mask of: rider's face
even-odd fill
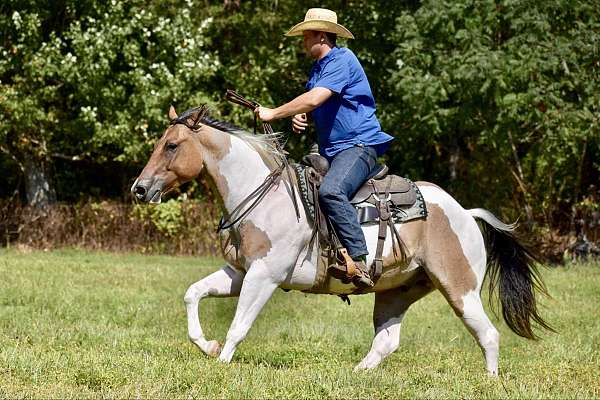
[[[321,42],[322,33],[315,31],[303,31],[303,46],[305,51],[307,55],[313,58],[318,58],[321,52],[322,40]]]

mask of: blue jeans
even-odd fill
[[[377,154],[375,149],[370,146],[357,145],[342,151],[334,156],[330,161],[330,167],[319,189],[319,198],[321,206],[330,219],[341,243],[347,250],[349,255],[354,258],[368,254],[365,238],[359,223],[356,210],[349,201],[363,184],[375,171]]]

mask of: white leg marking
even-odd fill
[[[462,318],[463,322],[471,333],[475,338],[483,352],[486,362],[486,366],[488,373],[492,376],[498,376],[499,334],[489,319],[484,310],[479,293],[476,291],[472,291],[463,296],[464,313]]]
[[[206,354],[212,356],[218,355],[220,350],[220,345],[216,340],[207,341],[204,336],[200,323],[198,312],[199,301],[206,297],[229,297],[239,295],[243,277],[242,273],[229,266],[226,266],[221,269],[213,273],[199,281],[191,285],[186,292],[184,299],[187,314],[189,339],[201,349]]]
[[[384,326],[378,328],[375,336],[373,340],[371,348],[369,352],[364,358],[355,368],[355,370],[366,369],[372,369],[378,366],[382,360],[395,351],[399,347],[400,339],[400,330],[402,317],[390,319]]]
[[[385,358],[392,353],[398,348],[400,340],[400,331],[401,323],[406,311],[412,302],[404,298],[398,290],[390,290],[383,292],[377,292],[375,295],[375,304],[373,314],[373,321],[375,329],[375,334],[370,351],[359,364],[355,367],[355,371],[362,369],[371,369],[377,367],[381,362]]]
[[[278,284],[272,280],[266,264],[261,260],[257,260],[252,265],[245,276],[242,287],[239,300],[234,318],[228,332],[226,342],[218,359],[223,362],[230,362],[238,344],[245,338],[250,328],[265,304],[272,295]]]

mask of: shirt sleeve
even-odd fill
[[[336,57],[327,63],[324,67],[313,86],[313,87],[324,87],[340,95],[344,89],[348,86],[349,80],[349,68],[343,57]]]

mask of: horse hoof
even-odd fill
[[[374,368],[376,366],[371,366],[364,364],[361,361],[361,363],[355,366],[353,370],[353,372],[365,372],[370,370]]]
[[[214,357],[218,357],[221,351],[222,347],[220,343],[216,340],[212,340],[208,342],[208,344],[206,354],[209,356]]]

